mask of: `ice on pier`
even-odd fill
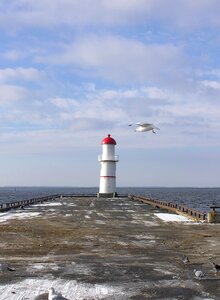
[[[28,212],[14,211],[10,211],[6,213],[0,213],[0,222],[5,222],[12,219],[19,219],[30,218],[37,217],[41,214],[38,212]]]
[[[190,222],[192,221],[188,218],[184,216],[176,214],[164,213],[155,213],[154,215],[163,220],[163,221],[170,222]]]
[[[46,293],[48,296],[48,289],[51,287],[55,287],[55,290],[62,294],[62,298],[53,298],[56,299],[61,299],[82,300],[86,298],[91,299],[103,299],[106,297],[112,297],[113,300],[116,295],[118,296],[123,294],[122,288],[118,287],[114,287],[104,284],[96,284],[82,283],[75,280],[68,280],[54,279],[54,280],[46,278],[41,280],[34,278],[36,279],[26,279],[26,280],[11,284],[2,284],[0,287],[1,300],[14,300],[23,299],[27,300],[36,299],[44,299]]]

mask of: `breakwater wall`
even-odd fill
[[[28,205],[37,203],[41,203],[45,201],[55,200],[57,198],[61,196],[57,194],[54,195],[51,195],[40,197],[33,198],[29,199],[16,201],[7,203],[4,203],[0,204],[0,212],[8,211],[8,210],[17,208],[21,208]]]
[[[12,202],[4,203],[0,204],[0,212],[2,212],[7,211],[11,209],[22,208],[29,205],[37,203],[42,203],[46,201],[53,201],[60,198],[65,197],[84,197],[82,198],[89,197],[94,197],[97,195],[91,194],[85,194],[87,195],[81,194],[73,194],[75,195],[69,194],[54,194],[52,195],[37,197],[29,199],[16,201]]]
[[[137,195],[128,195],[128,197],[130,200],[137,201],[153,206],[156,208],[167,209],[165,210],[171,211],[176,213],[185,215],[193,219],[200,220],[207,220],[207,214],[190,208],[184,205],[180,205],[175,203],[170,202],[162,201],[155,199],[145,197]]]
[[[212,211],[208,212],[207,214],[188,207],[184,205],[177,204],[172,202],[163,201],[146,197],[139,195],[132,195],[134,194],[124,195],[125,194],[118,196],[121,198],[125,197],[131,199],[129,200],[137,201],[153,206],[153,207],[163,209],[187,216],[188,217],[195,220],[199,220],[206,221],[210,223],[220,223],[220,212],[216,210],[220,208],[219,206],[211,206]],[[54,194],[52,195],[44,196],[23,200],[5,203],[0,204],[0,212],[7,211],[11,209],[20,209],[26,206],[37,203],[42,203],[46,201],[54,201],[62,198],[71,197],[83,198],[94,197],[98,196],[95,194]]]
[[[37,203],[42,203],[46,201],[52,201],[56,199],[70,197],[77,197],[84,198],[93,197],[97,197],[97,194],[51,194],[53,195],[35,197],[30,199],[14,201],[12,202],[8,202],[0,204],[0,212],[2,212],[7,211],[11,209],[22,208],[22,207]],[[121,198],[126,198],[129,196],[125,194],[118,196]]]

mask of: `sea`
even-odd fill
[[[210,210],[210,206],[213,205],[220,206],[220,188],[204,188],[182,187],[137,187],[118,187],[117,190],[118,195],[124,196],[129,194],[145,196],[151,198],[159,200],[171,202],[187,206],[198,211],[206,213]],[[96,195],[98,191],[98,187],[0,187],[0,203],[7,203],[39,197],[56,194],[60,194],[91,195]]]

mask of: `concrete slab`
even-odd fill
[[[34,205],[27,207],[23,210],[11,211],[6,214],[0,214],[0,299],[16,300],[21,299],[47,299],[47,289],[52,286],[68,299],[139,299],[198,299],[220,299],[220,276],[214,272],[211,262],[220,263],[220,224],[210,224],[187,222],[165,222],[154,214],[163,212],[154,209],[146,204],[133,202],[126,198],[73,198],[56,199],[57,201]],[[200,280],[194,277],[193,269],[202,269],[205,273],[205,277]],[[183,264],[182,255],[188,255],[189,263]]]

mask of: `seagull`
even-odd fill
[[[194,273],[196,277],[200,279],[200,278],[204,277],[205,274],[203,274],[205,273],[200,270],[198,270],[194,269]]]
[[[156,133],[155,129],[158,130],[160,129],[154,125],[149,123],[139,122],[134,124],[130,124],[127,126],[131,126],[135,125],[136,126],[135,131],[137,132],[141,132],[152,131],[155,135]]]
[[[92,201],[89,206],[91,207],[95,207],[94,201]]]
[[[53,287],[52,287],[48,289],[49,294],[48,295],[48,300],[68,300],[67,298],[63,297],[61,293],[57,293]]]
[[[189,258],[185,255],[183,255],[182,260],[184,264],[188,263],[189,262]]]
[[[48,300],[48,293],[44,292],[46,293],[40,294],[34,297],[34,300]],[[28,297],[27,299],[29,299]]]
[[[4,263],[0,263],[0,271],[15,271],[15,269]]]
[[[214,267],[216,272],[219,272],[220,270],[220,265],[216,264],[217,263],[212,262],[213,267]]]

